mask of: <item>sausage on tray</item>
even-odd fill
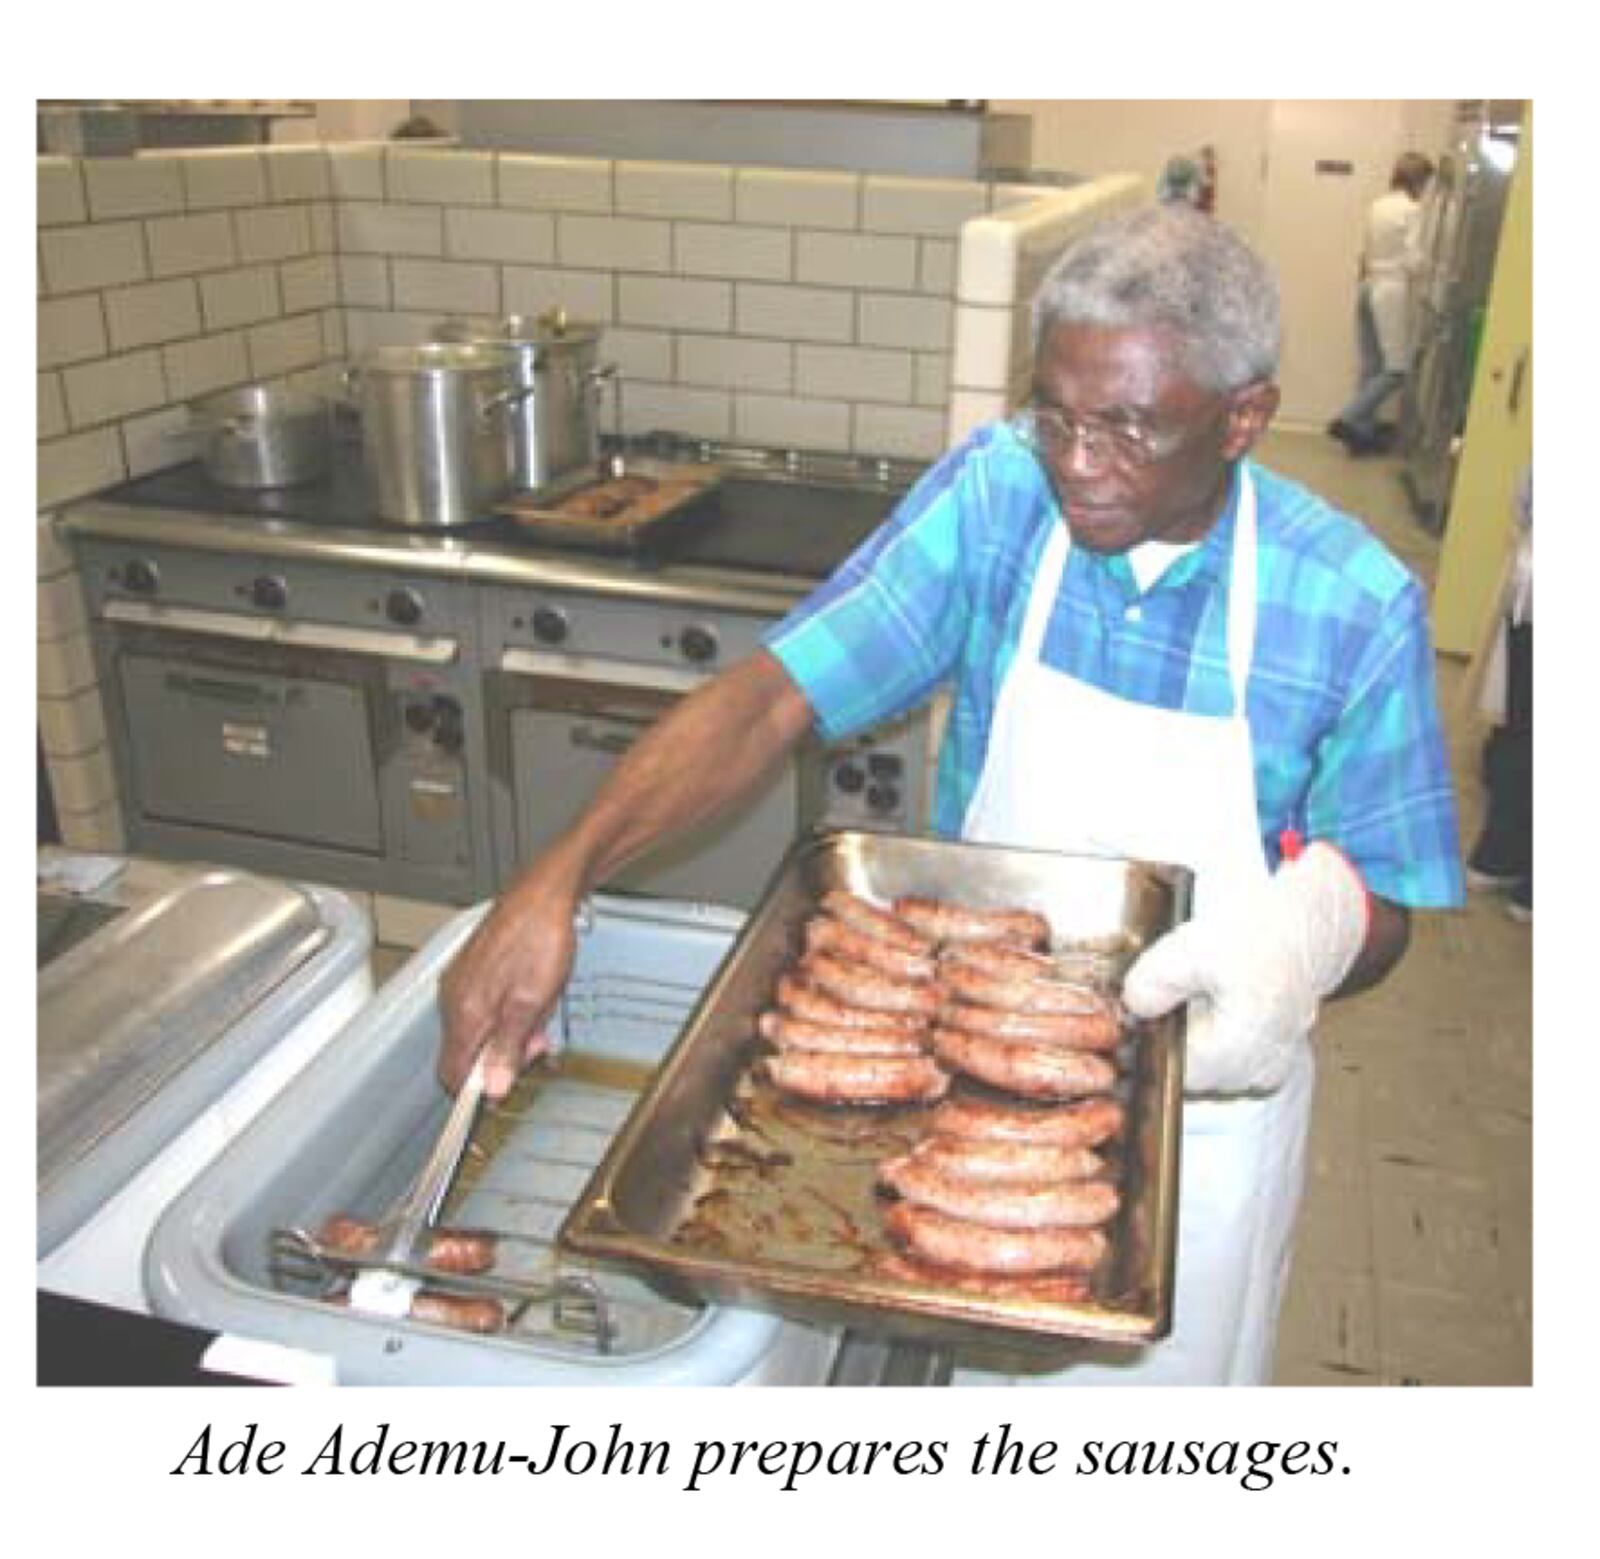
[[[1043,915],[1024,909],[980,909],[927,897],[908,896],[895,899],[893,912],[916,930],[939,942],[1008,942],[1041,949],[1048,946],[1051,928]]]
[[[1040,1180],[1024,1182],[999,1182],[956,1177],[912,1153],[886,1162],[879,1169],[879,1180],[908,1201],[965,1221],[1006,1229],[1077,1228],[1097,1226],[1113,1217],[1121,1201],[1117,1190],[1106,1180]]]
[[[941,981],[951,994],[961,1000],[1008,1011],[1067,1014],[1080,1016],[1097,1015],[1116,1021],[1116,1005],[1102,993],[1084,985],[1044,976],[1025,978],[987,971],[966,960],[947,960],[941,962]]]
[[[411,1298],[408,1314],[409,1319],[485,1335],[504,1331],[508,1315],[501,1301],[490,1296],[463,1295],[421,1287]],[[345,1293],[330,1297],[328,1302],[338,1306],[350,1307],[350,1295]]]
[[[932,1032],[933,1051],[944,1064],[989,1085],[1028,1098],[1063,1099],[1110,1092],[1116,1081],[1116,1069],[1109,1059],[1086,1051],[992,1038],[938,1025]]]
[[[998,1184],[1055,1180],[1062,1181],[1088,1180],[1106,1174],[1106,1160],[1090,1147],[1008,1141],[935,1134],[920,1139],[905,1157],[930,1170],[955,1178]]]
[[[1099,1228],[1001,1228],[964,1221],[905,1200],[893,1204],[885,1213],[885,1223],[892,1237],[916,1258],[968,1273],[1014,1275],[1090,1271],[1104,1258],[1108,1247],[1107,1236]]]
[[[760,1034],[783,1051],[825,1052],[835,1054],[894,1056],[915,1056],[925,1054],[928,1046],[918,1031],[903,1029],[858,1028],[814,1022],[779,1011],[769,1010],[760,1015],[757,1026]]]
[[[803,976],[826,993],[847,1004],[875,1011],[907,1013],[931,1019],[940,1005],[938,990],[931,984],[917,984],[892,977],[872,968],[821,954],[807,957],[799,967]]]
[[[998,1039],[1101,1052],[1114,1050],[1121,1041],[1122,1029],[1114,1013],[1106,1010],[1080,1013],[1011,1011],[962,1001],[948,1001],[940,1008],[939,1021],[943,1026]]]
[[[811,1022],[842,1028],[879,1030],[904,1034],[925,1035],[928,1025],[927,1017],[910,1013],[881,1012],[854,1006],[839,1000],[794,974],[783,974],[778,980],[776,990],[779,1007],[790,1015]]]
[[[932,982],[938,971],[936,960],[930,953],[913,952],[826,915],[811,917],[805,928],[805,948],[807,955],[833,954],[847,961],[876,969],[890,978],[921,983]]]
[[[770,1080],[781,1090],[821,1104],[905,1104],[937,1101],[949,1089],[950,1075],[928,1056],[857,1056],[798,1051],[784,1051],[766,1058],[762,1064]]]
[[[915,930],[899,917],[861,897],[841,889],[834,889],[822,894],[820,910],[847,925],[914,954],[927,955],[934,951],[934,940]]]
[[[484,1231],[437,1228],[428,1232],[422,1263],[441,1272],[455,1274],[478,1274],[493,1268],[497,1251],[496,1235]],[[379,1233],[374,1225],[346,1215],[338,1214],[329,1217],[318,1232],[318,1242],[340,1255],[352,1258],[369,1257],[377,1252]]]
[[[993,1101],[957,1094],[940,1103],[930,1118],[930,1128],[937,1134],[987,1141],[1093,1147],[1119,1134],[1126,1114],[1120,1101],[1108,1096],[1093,1097],[1067,1104],[1046,1106]]]

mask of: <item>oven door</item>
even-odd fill
[[[126,722],[128,764],[137,813],[152,821],[376,855],[383,850],[377,724],[386,708],[381,664],[363,659],[258,645],[236,646],[203,637],[145,629],[122,629],[116,671]]]
[[[576,670],[576,657],[545,657],[534,651],[507,651],[490,687],[490,749],[495,775],[508,796],[502,833],[513,840],[511,851],[501,848],[504,879],[522,867],[574,819],[645,729],[698,682],[697,676],[670,670],[589,660]],[[752,798],[625,866],[602,886],[746,909],[753,908],[801,826],[814,765],[808,744],[800,756],[786,763]]]

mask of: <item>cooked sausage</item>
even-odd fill
[[[497,1237],[490,1232],[436,1228],[427,1232],[427,1242],[422,1255],[422,1264],[442,1272],[460,1274],[482,1273],[493,1267],[497,1250]],[[334,1214],[325,1221],[318,1233],[318,1242],[342,1256],[359,1258],[375,1255],[380,1234],[374,1225],[343,1214]]]
[[[1111,1219],[1120,1203],[1119,1193],[1105,1180],[999,1182],[956,1177],[914,1154],[907,1154],[880,1165],[879,1180],[908,1201],[943,1212],[954,1218],[1005,1228],[1094,1227]]]
[[[1062,1274],[1006,1275],[990,1272],[976,1273],[943,1266],[895,1251],[876,1252],[871,1265],[872,1274],[897,1281],[948,1290],[989,1300],[1022,1300],[1045,1303],[1079,1303],[1091,1296],[1091,1286],[1083,1276]]]
[[[895,899],[893,905],[894,913],[915,929],[939,942],[1012,942],[1025,947],[1046,948],[1050,942],[1050,927],[1044,916],[1026,909],[982,909],[925,897],[908,896]]]
[[[801,974],[825,992],[846,1003],[876,1011],[908,1013],[930,1018],[937,1012],[940,1000],[937,989],[931,984],[921,985],[893,978],[871,968],[820,954],[805,959],[799,967]]]
[[[761,1035],[785,1051],[795,1050],[860,1055],[918,1055],[926,1053],[927,1045],[918,1032],[900,1029],[853,1028],[817,1023],[779,1011],[766,1011],[759,1016],[758,1029]]]
[[[423,1288],[413,1296],[410,1308],[411,1319],[481,1334],[492,1334],[505,1330],[506,1312],[501,1302],[493,1297],[459,1295]]]
[[[1115,1006],[1108,997],[1088,986],[1043,976],[1027,979],[987,972],[970,962],[945,961],[941,965],[941,981],[950,993],[963,1001],[1009,1011],[1086,1015],[1101,1014],[1115,1018]]]
[[[1058,966],[1049,955],[1024,947],[995,942],[983,943],[957,943],[941,948],[938,957],[941,973],[953,968],[974,968],[993,977],[1026,980],[1056,977],[1059,973]]]
[[[1062,1099],[1109,1092],[1116,1082],[1115,1068],[1106,1058],[1083,1051],[992,1038],[937,1025],[932,1033],[933,1051],[946,1065],[1000,1089],[1031,1098]]]
[[[905,1157],[921,1166],[953,1178],[1000,1184],[1036,1181],[1068,1181],[1093,1179],[1106,1173],[1105,1159],[1089,1147],[983,1139],[934,1133],[920,1140]]]
[[[949,1075],[928,1056],[853,1056],[788,1050],[766,1058],[763,1064],[770,1081],[784,1091],[816,1102],[846,1104],[890,1104],[932,1102],[942,1097],[949,1087]]]
[[[1081,1013],[1016,1011],[951,1000],[940,1007],[939,1022],[943,1025],[990,1037],[1090,1051],[1113,1051],[1121,1041],[1122,1029],[1114,1012],[1106,1009]]]
[[[928,1017],[911,1013],[880,1012],[851,1005],[827,994],[796,975],[785,974],[778,979],[776,992],[779,1006],[789,1014],[807,1021],[842,1028],[878,1030],[904,1034],[926,1035]]]
[[[883,1217],[890,1235],[916,1257],[969,1273],[1036,1274],[1070,1271],[1089,1272],[1104,1258],[1109,1244],[1103,1231],[1096,1228],[1001,1228],[963,1221],[905,1200],[888,1206]]]
[[[1064,1105],[1046,1106],[995,1102],[958,1094],[947,1099],[932,1113],[930,1128],[938,1134],[979,1140],[1092,1147],[1112,1138],[1123,1128],[1125,1113],[1120,1101],[1104,1095]]]
[[[805,949],[807,954],[834,954],[847,961],[877,969],[891,978],[923,983],[932,981],[936,977],[938,966],[932,954],[911,952],[827,915],[811,917],[805,927]]]
[[[836,888],[824,893],[820,901],[820,908],[835,919],[910,953],[926,956],[934,950],[934,941],[915,930],[897,916],[859,896]]]

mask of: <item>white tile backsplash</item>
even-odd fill
[[[850,451],[851,422],[849,405],[839,401],[741,393],[736,400],[734,437],[742,442],[782,448],[844,452]]]
[[[62,370],[64,391],[71,423],[76,428],[84,428],[157,407],[168,400],[160,353],[153,349],[124,354]]]
[[[191,151],[179,159],[189,209],[197,211],[212,208],[256,205],[267,201],[268,193],[264,154],[252,148],[228,147]]]
[[[312,255],[304,258],[279,265],[279,280],[284,310],[291,314],[336,306],[339,300],[339,282],[336,258],[330,255]]]
[[[314,366],[324,356],[320,317],[315,312],[256,326],[247,331],[247,345],[253,379],[270,379],[280,377],[293,371]]]
[[[152,273],[157,278],[219,270],[237,263],[238,257],[232,223],[225,212],[150,221],[144,225]]]
[[[67,415],[60,374],[56,372],[41,372],[36,375],[36,438],[41,440],[60,436],[68,431]]]
[[[614,172],[614,200],[618,213],[728,222],[733,216],[733,168],[725,166],[617,161]]]
[[[914,360],[910,353],[877,349],[800,344],[796,348],[796,389],[804,395],[852,401],[868,400],[909,403],[913,395]]]
[[[313,250],[310,209],[303,205],[260,207],[237,211],[233,216],[239,259],[247,264],[271,260],[283,260],[309,255]]]
[[[69,500],[114,484],[125,476],[121,446],[115,426],[102,426],[83,432],[45,441],[37,445],[37,502],[40,507],[51,508]]]
[[[911,291],[916,287],[918,253],[916,240],[906,237],[799,231],[797,238],[795,278],[800,283],[826,284],[867,290],[884,289]]]
[[[83,166],[89,217],[96,222],[139,216],[180,213],[185,210],[185,194],[179,158],[149,154],[135,157],[93,157],[84,159]]]
[[[37,307],[37,343],[38,365],[44,369],[105,355],[109,348],[102,297],[98,294],[83,294],[58,300],[39,300]]]
[[[216,332],[276,317],[282,310],[277,270],[270,266],[257,266],[203,277],[200,281],[201,306],[206,330]]]
[[[458,314],[494,315],[499,312],[499,272],[493,265],[462,262],[395,259],[391,266],[395,308]]]
[[[755,340],[735,337],[684,335],[677,345],[677,379],[683,384],[784,392],[793,388],[792,347],[788,342]]]
[[[556,258],[564,266],[631,271],[669,272],[671,268],[671,226],[669,222],[631,217],[593,216],[561,213],[556,218]]]
[[[901,295],[862,293],[858,301],[858,340],[862,345],[897,347],[945,352],[951,347],[952,309],[948,299]]]
[[[553,260],[555,253],[555,219],[549,213],[498,210],[451,209],[445,211],[445,251],[451,258],[492,261],[514,264],[543,264]]]
[[[675,267],[678,272],[693,275],[782,282],[790,279],[793,269],[793,239],[788,229],[680,222],[675,225]]]
[[[318,145],[276,147],[266,161],[269,198],[278,202],[299,201],[324,201],[330,197],[332,188],[328,149]]]
[[[141,223],[127,221],[42,230],[39,235],[41,277],[46,293],[55,295],[130,284],[147,278],[148,272]]]
[[[863,181],[861,227],[868,232],[909,233],[941,237],[954,236],[965,222],[988,211],[987,187],[970,181],[906,178],[870,174]]]
[[[360,202],[346,202],[339,206],[336,215],[336,241],[341,252],[408,256],[437,257],[443,254],[443,212],[434,206]]]
[[[742,334],[772,338],[848,343],[855,339],[856,294],[843,290],[741,282],[735,289],[735,329]]]
[[[618,317],[622,324],[705,331],[728,331],[732,325],[732,285],[722,281],[623,275],[619,280]]]
[[[250,377],[245,335],[240,331],[231,331],[169,346],[161,349],[169,392],[174,401],[183,401],[244,382]]]
[[[486,152],[436,149],[409,149],[392,147],[386,152],[385,179],[388,199],[399,202],[427,202],[459,206],[487,206],[495,199],[493,155]]]
[[[81,223],[88,218],[88,210],[83,181],[83,163],[80,159],[52,156],[40,156],[37,161],[37,224],[41,227]]]
[[[612,163],[608,160],[507,153],[498,158],[498,189],[500,205],[508,207],[525,207],[549,211],[610,212],[612,208]]]
[[[191,337],[200,333],[201,321],[198,290],[193,279],[182,278],[107,291],[103,296],[111,350],[120,351]]]
[[[849,230],[859,226],[861,176],[856,174],[741,168],[735,174],[735,214],[738,222]]]
[[[857,453],[884,455],[916,460],[933,460],[944,451],[946,419],[943,409],[933,409],[862,404],[854,407],[854,448]]]
[[[615,317],[615,278],[610,272],[506,265],[502,269],[502,302],[507,314],[538,315],[553,307],[565,308],[571,318],[605,323]]]

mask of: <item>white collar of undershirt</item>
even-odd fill
[[[1125,555],[1141,595],[1146,593],[1179,558],[1200,546],[1202,542],[1170,543],[1153,540],[1147,540],[1129,549]]]

